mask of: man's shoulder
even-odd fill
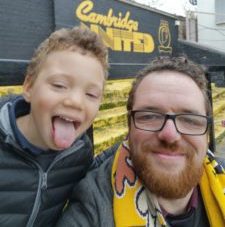
[[[111,157],[114,156],[114,155],[120,144],[121,143],[117,143],[112,146],[108,148],[96,156],[93,163],[91,167],[93,169],[100,166],[101,164],[105,162],[105,160],[106,160]]]
[[[225,156],[220,154],[221,153],[215,153],[210,150],[208,150],[207,153],[207,157],[208,157],[210,161],[214,160],[224,168],[225,168]]]
[[[80,201],[81,197],[85,197],[81,200],[86,200],[86,199],[90,200],[90,198],[88,199],[87,197],[91,196],[92,198],[96,197],[100,194],[104,195],[109,198],[112,192],[111,183],[111,176],[112,164],[114,159],[114,155],[113,155],[107,159],[99,166],[93,169],[89,170],[85,177],[75,186],[73,194],[74,198],[79,199]],[[79,198],[76,197],[78,196]]]
[[[112,210],[112,200],[113,196],[111,182],[111,173],[112,165],[114,158],[114,154],[108,158],[99,166],[89,171],[85,177],[75,186],[71,197],[70,202],[61,219],[58,224],[58,226],[112,226],[113,221]]]
[[[103,180],[107,178],[112,176],[110,176],[111,174],[112,165],[114,158],[114,154],[110,154],[112,155],[106,159],[97,167],[93,169],[89,170],[86,176],[86,178],[95,180],[96,181],[105,181]]]
[[[225,158],[221,157],[218,157],[217,155],[216,160],[218,163],[219,164],[223,166],[224,169],[225,167]]]

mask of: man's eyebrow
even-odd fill
[[[150,111],[162,113],[166,112],[162,109],[158,107],[150,106],[141,106],[137,108],[134,109],[137,110],[146,111]],[[175,112],[175,114],[178,113],[193,114],[200,115],[204,115],[205,113],[204,114],[201,112],[197,110],[189,109],[183,108],[185,109],[180,109],[180,110]]]
[[[201,112],[197,110],[183,109],[179,112],[189,114],[193,114],[202,115],[202,113]]]
[[[144,111],[157,111],[155,112],[160,111],[160,109],[156,107],[150,106],[142,106],[138,108],[134,108],[136,109]]]

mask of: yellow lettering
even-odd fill
[[[155,48],[154,41],[151,35],[144,33],[143,34],[144,50],[145,53],[150,53],[154,51],[154,46]]]
[[[96,25],[92,24],[90,28],[93,31],[100,35],[106,46],[113,50],[115,49],[114,42],[115,42],[113,38],[112,33],[110,33],[110,27],[108,30],[108,27],[106,32],[100,27]]]
[[[137,31],[134,35],[134,51],[137,52],[144,52],[143,36],[143,34],[141,33],[137,33]]]
[[[86,14],[91,11],[94,5],[92,1],[84,1],[77,7],[76,12],[76,14],[79,19],[84,22],[88,22],[89,20],[88,16]]]
[[[130,13],[128,10],[123,18],[123,13],[119,12],[118,17],[114,15],[113,10],[114,9],[109,8],[107,15],[100,14],[93,12],[92,12],[94,5],[93,1],[88,0],[84,0],[86,1],[81,2],[79,6],[77,8],[75,13],[76,15],[81,21],[86,22],[93,23],[101,25],[108,27],[113,27],[123,29],[125,29],[129,31],[137,31],[138,29],[138,22],[130,19]]]
[[[153,38],[150,34],[138,32],[138,22],[130,19],[130,13],[131,12],[127,11],[124,16],[120,11],[117,16],[115,16],[112,8],[109,9],[106,15],[100,14],[93,11],[94,3],[90,0],[83,0],[79,5],[76,10],[76,15],[81,21],[91,23],[90,29],[100,35],[107,47],[115,51],[137,52],[142,53],[150,53],[154,51],[155,46]],[[105,30],[98,25],[102,25],[106,27],[106,30]],[[86,26],[83,22],[81,26]]]
[[[107,34],[111,37],[112,37],[114,45],[112,46],[114,46],[113,50],[116,51],[122,51],[123,49],[122,50],[122,45],[120,31],[119,29],[107,28]]]
[[[142,53],[149,53],[153,52],[155,47],[153,38],[150,34],[137,32],[131,32],[129,31],[112,28],[106,28],[106,32],[99,26],[94,24],[90,24],[90,29],[101,36],[103,40],[107,47],[115,51],[137,52]],[[87,27],[85,24],[81,23],[82,28],[83,27]]]
[[[134,35],[134,51],[137,52],[150,53],[154,51],[154,47],[155,47],[153,38],[152,37],[152,36],[146,33],[141,33],[135,32]]]

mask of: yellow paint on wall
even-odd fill
[[[0,96],[11,94],[21,94],[22,92],[22,86],[0,86]]]

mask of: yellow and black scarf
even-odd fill
[[[111,178],[114,195],[113,198],[113,204],[114,218],[116,227],[146,226],[151,227],[155,226],[160,227],[164,227],[168,226],[162,214],[159,206],[156,197],[144,188],[134,171],[130,157],[127,141],[124,141],[122,145],[118,149],[116,153],[112,168],[112,174]],[[217,163],[212,153],[208,152],[204,162],[204,171],[201,179],[200,186],[201,191],[206,211],[209,221],[211,227],[225,227],[225,172],[222,166]],[[150,198],[151,207],[147,201],[147,197]]]

